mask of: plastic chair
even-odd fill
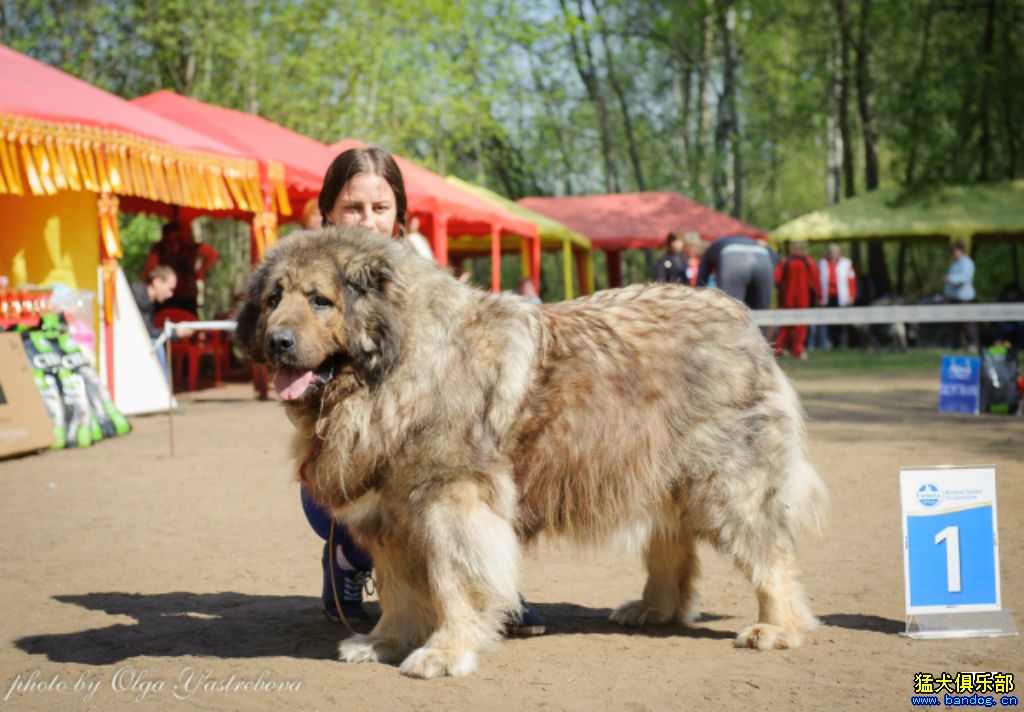
[[[220,385],[224,350],[220,332],[195,333],[187,339],[171,340],[171,350],[175,382],[181,383],[185,363],[188,362],[188,391],[195,391],[198,386],[198,373],[201,357],[206,356],[212,357],[214,366],[214,385]],[[175,324],[199,320],[196,315],[184,309],[170,307],[160,310],[154,317],[154,324],[161,328],[168,319]]]

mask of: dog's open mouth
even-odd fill
[[[342,353],[338,352],[328,358],[315,369],[311,370],[303,370],[285,366],[281,366],[274,376],[273,381],[274,388],[283,401],[291,401],[299,399],[321,388],[331,381],[341,370],[345,357]]]

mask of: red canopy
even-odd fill
[[[539,232],[535,224],[499,206],[495,205],[453,185],[442,176],[395,154],[395,159],[402,173],[408,200],[407,212],[420,218],[422,231],[431,240],[436,257],[441,264],[448,264],[448,237],[488,235],[492,237],[492,286],[497,288],[500,275],[500,239],[502,235],[516,235],[529,241],[530,271],[536,282],[539,272]],[[365,147],[363,143],[353,139],[345,139],[330,146],[336,154],[352,148]]]
[[[50,66],[0,45],[0,112],[20,116],[28,116],[47,121],[85,124],[127,132],[177,147],[236,157],[246,157],[250,155],[209,137],[132,105],[127,101]]]
[[[553,197],[529,197],[517,201],[523,206],[559,221],[590,238],[594,248],[610,251],[664,247],[667,233],[673,230],[692,230],[708,241],[725,236],[742,235],[765,240],[767,234],[754,227],[672,192],[644,192],[585,196]]]
[[[318,195],[326,168],[334,154],[326,145],[256,115],[209,104],[164,90],[133,99],[132,103],[180,124],[193,128],[209,137],[259,159],[268,165],[275,188],[281,183],[281,175],[274,175],[274,161],[284,167],[283,183],[290,198],[300,204]],[[281,212],[290,215],[290,209]]]
[[[7,193],[53,194],[61,190],[81,190],[139,197],[165,203],[213,210],[254,208],[253,184],[259,172],[256,163],[234,148],[154,114],[61,71],[0,45],[0,137],[5,137],[8,156],[3,170],[10,171],[12,163],[19,164],[25,179],[12,170],[4,175]]]

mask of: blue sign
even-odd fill
[[[941,362],[940,390],[938,412],[953,412],[979,414],[980,390],[980,358],[972,356],[944,356]]]
[[[960,611],[1000,610],[1000,599],[994,470],[986,467],[950,468],[906,468],[901,471],[906,599],[907,614]]]

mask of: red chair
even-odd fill
[[[193,391],[197,389],[200,360],[204,356],[212,356],[214,367],[214,382],[217,386],[221,381],[221,371],[225,351],[220,332],[198,332],[186,339],[176,339],[171,341],[171,351],[175,383],[181,383],[186,360],[189,368],[188,379],[188,390]],[[161,329],[167,320],[176,324],[199,320],[196,315],[184,309],[170,307],[160,310],[154,317],[154,324]]]

